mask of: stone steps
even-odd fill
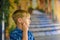
[[[60,30],[60,27],[52,27],[40,28],[38,27],[34,28],[36,27],[32,28],[32,27],[28,30],[31,30],[33,32],[40,32],[51,31]]]
[[[54,23],[53,23],[52,19],[49,18],[47,14],[46,16],[46,14],[41,12],[36,11],[32,13],[34,14],[31,15],[31,22],[29,30],[32,31],[35,37],[47,35],[60,34],[60,26],[59,28],[60,24]]]

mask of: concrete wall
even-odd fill
[[[60,1],[58,0],[54,0],[54,14],[56,18],[57,16],[57,20],[59,24],[60,22]]]

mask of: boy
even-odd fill
[[[34,38],[31,32],[29,31],[28,30],[30,22],[30,14],[27,12],[23,10],[17,10],[13,13],[12,17],[14,21],[16,24],[16,29],[14,30],[10,33],[10,40],[34,40]]]

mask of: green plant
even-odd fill
[[[2,0],[2,6],[1,4],[2,14],[4,13],[4,17],[5,16],[3,20],[5,20],[5,25],[7,26],[8,25],[8,21],[9,11],[9,7],[10,5],[9,0]]]
[[[10,5],[13,9],[14,7],[10,4],[9,0],[2,0],[1,8],[2,10],[2,15],[4,12],[4,19],[3,19],[5,22],[5,26],[6,28],[9,24],[8,19],[9,21],[9,11],[10,13],[9,9]]]

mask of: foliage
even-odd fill
[[[1,7],[2,3],[1,0],[0,1],[0,24],[2,20],[2,14]]]
[[[18,4],[19,0],[14,0],[14,3]]]
[[[9,12],[9,7],[10,5],[9,0],[2,0],[1,8],[2,10],[2,15],[4,13],[5,14],[5,18],[4,19],[7,26],[8,24],[8,18],[9,14],[8,16]]]

